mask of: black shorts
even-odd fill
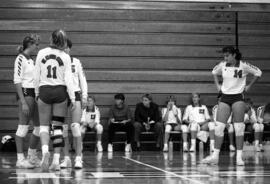
[[[81,101],[81,92],[80,91],[76,91],[75,94],[75,101]],[[71,100],[69,96],[68,98],[68,106],[70,106],[71,102]]]
[[[220,103],[221,102],[228,104],[230,106],[231,106],[235,103],[239,101],[244,101],[244,95],[242,94],[234,94],[232,95],[222,94],[221,97]]]
[[[34,88],[22,88],[22,90],[24,97],[29,96],[35,98],[35,92]],[[17,100],[19,100],[19,97],[17,93],[16,98],[17,96]]]
[[[44,85],[39,88],[39,97],[44,103],[49,104],[61,103],[65,101],[68,97],[66,86],[58,85],[59,86],[54,86]]]

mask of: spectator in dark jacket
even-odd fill
[[[155,132],[156,136],[156,146],[158,150],[162,144],[163,132],[163,126],[161,122],[161,116],[158,105],[154,103],[150,94],[144,94],[142,97],[142,102],[137,104],[136,106],[135,115],[135,121],[134,125],[135,131],[134,139],[137,145],[137,149],[140,150],[140,135],[142,131],[151,131]]]

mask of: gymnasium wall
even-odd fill
[[[40,0],[30,1],[23,0],[19,1],[10,0],[1,2],[0,7],[0,124],[0,131],[12,131],[16,129],[17,119],[17,106],[15,88],[13,84],[13,64],[17,53],[16,49],[26,34],[31,33],[37,33],[41,35],[41,48],[48,45],[50,33],[57,28],[62,28],[66,30],[74,44],[72,54],[81,60],[85,69],[90,94],[96,96],[97,104],[102,109],[102,119],[106,119],[108,110],[111,105],[115,93],[122,92],[126,94],[127,102],[133,109],[143,93],[152,93],[156,102],[160,105],[164,105],[165,99],[170,93],[176,95],[178,103],[183,109],[189,102],[191,92],[201,92],[204,103],[211,107],[216,103],[217,92],[212,79],[211,70],[217,62],[222,60],[221,48],[226,45],[238,45],[244,56],[244,60],[256,65],[263,70],[263,76],[257,84],[253,87],[248,96],[252,98],[257,106],[270,100],[270,23],[270,4],[218,3],[181,2],[125,1],[78,1],[72,0],[64,1],[50,0],[45,2]]]

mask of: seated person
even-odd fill
[[[135,115],[135,121],[134,125],[135,131],[134,139],[136,143],[137,149],[139,152],[140,148],[140,135],[142,131],[154,131],[156,135],[156,147],[159,151],[160,149],[162,144],[163,132],[163,125],[161,122],[161,118],[159,109],[158,105],[153,102],[152,97],[150,94],[144,94],[142,97],[142,102],[137,104],[136,106]]]
[[[108,148],[108,152],[113,152],[113,139],[116,131],[122,131],[126,132],[126,136],[127,138],[125,148],[125,152],[131,152],[131,144],[133,132],[132,116],[129,107],[125,103],[125,98],[124,94],[120,93],[114,96],[115,103],[111,108],[109,112],[109,131],[108,129],[109,134],[108,141],[109,141]]]
[[[247,98],[246,100],[245,98],[246,107],[244,119],[245,127],[246,125],[245,131],[252,132],[252,134],[254,130],[255,148],[257,152],[260,152],[262,148],[262,138],[264,127],[265,126],[261,123],[257,122],[256,112],[255,111],[253,107],[253,103],[252,103],[251,99]],[[252,137],[251,135],[247,135],[248,137],[246,141],[252,143]]]
[[[181,129],[181,117],[182,119],[181,109],[176,106],[176,98],[173,96],[169,96],[166,103],[167,107],[163,108],[162,109],[162,121],[164,122],[165,126],[164,146],[163,151],[166,152],[168,151],[168,143],[170,136],[170,132],[174,130],[176,131],[180,131]]]
[[[83,110],[81,120],[82,124],[81,125],[82,141],[87,130],[88,128],[91,132],[91,130],[96,131],[97,143],[96,145],[98,152],[102,152],[103,150],[102,144],[101,143],[103,130],[103,126],[100,123],[100,113],[99,109],[95,104],[95,99],[93,96],[89,96],[87,100],[87,107]]]
[[[270,103],[269,103],[264,106],[262,106],[258,107],[257,112],[257,119],[258,123],[264,125],[264,131],[265,131],[269,132],[270,130]],[[262,136],[261,139],[262,140],[263,135],[260,136]],[[269,141],[268,138],[267,141]],[[261,144],[260,147],[262,146]]]
[[[192,93],[192,104],[187,106],[183,117],[182,133],[183,139],[183,151],[187,152],[188,150],[188,141],[187,139],[189,130],[191,133],[191,146],[189,151],[192,152],[196,151],[196,142],[197,134],[200,130],[203,131],[209,131],[209,126],[210,118],[208,110],[206,106],[205,105],[201,105],[200,100],[200,94],[196,93]]]
[[[232,122],[232,114],[231,114],[227,122],[226,128],[228,132],[229,142],[229,148],[231,152],[235,151],[236,150],[234,144],[235,146],[234,136],[235,138],[234,132],[234,128]],[[212,109],[213,122],[217,121],[216,120],[217,114],[218,103],[217,106],[216,104]],[[211,137],[213,134],[210,133],[210,150],[213,152],[214,150],[214,135],[212,139],[212,137]],[[209,123],[209,125],[210,132],[213,131],[214,131],[213,127],[210,128],[210,126],[216,126],[214,125],[216,124],[212,124],[210,125]],[[220,101],[220,96],[218,96],[218,102]]]

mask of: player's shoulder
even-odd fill
[[[201,106],[202,108],[207,109],[207,106],[202,104]]]
[[[18,54],[15,60],[15,62],[20,62],[20,63],[24,61],[25,60],[27,59],[22,55],[24,54],[19,53],[21,54]]]
[[[73,64],[77,65],[81,65],[81,62],[78,58],[74,57],[71,56],[71,60]]]
[[[191,105],[187,105],[185,109],[188,110],[193,108],[193,105],[189,104]]]

